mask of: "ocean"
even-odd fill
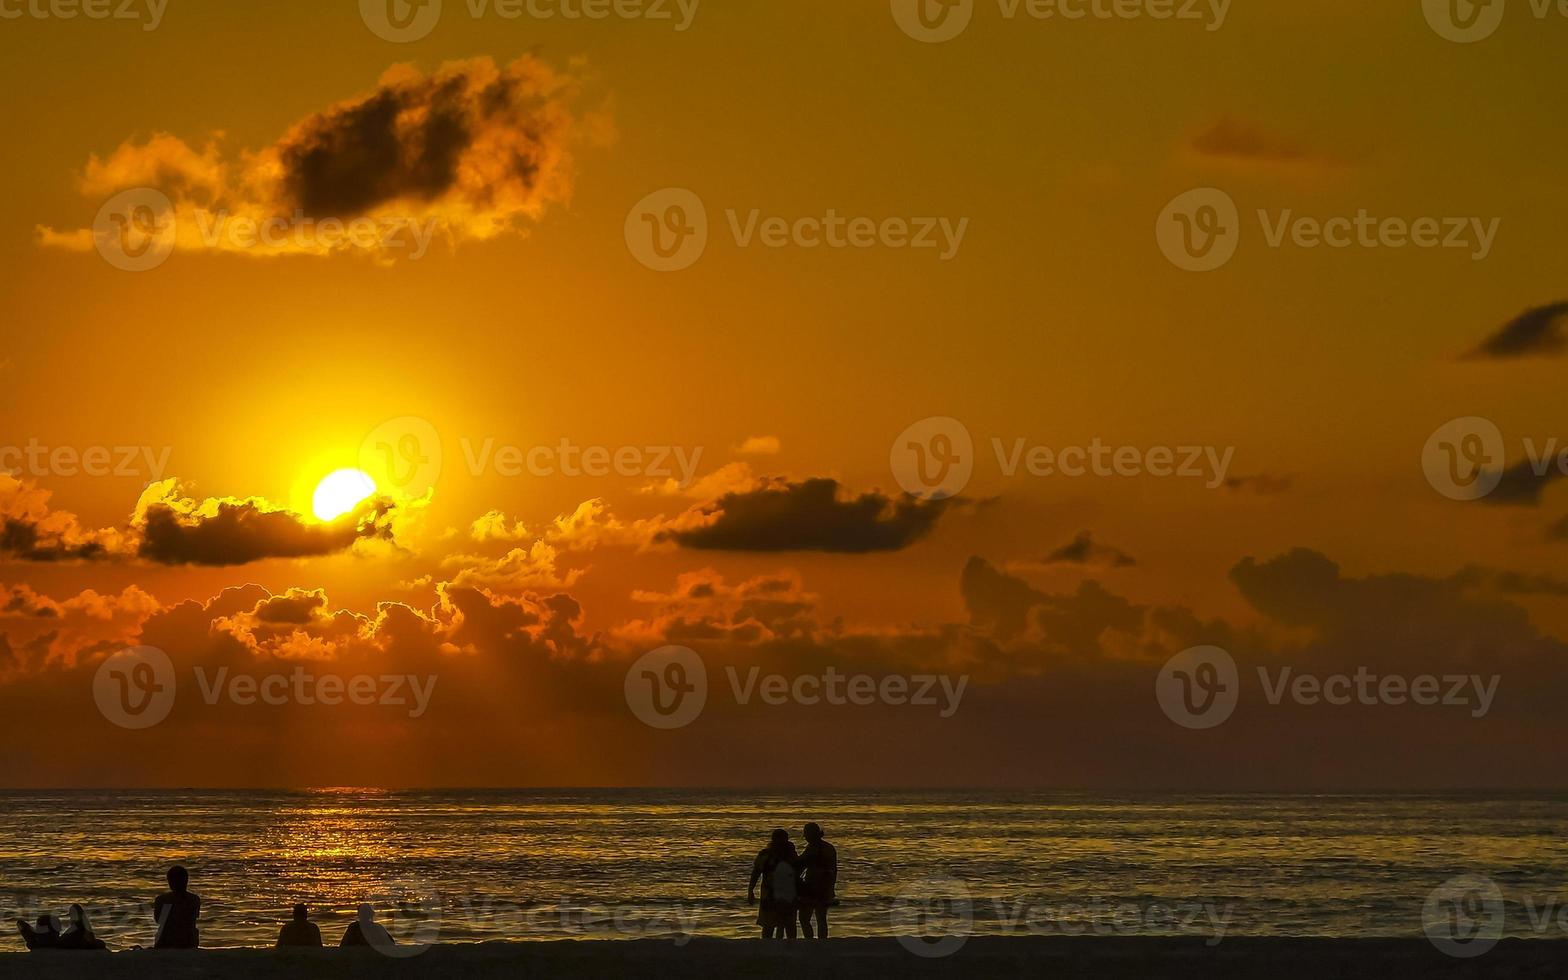
[[[152,942],[151,904],[169,864],[184,864],[203,900],[203,946],[271,945],[294,902],[307,902],[330,945],[366,900],[402,942],[464,942],[493,939],[742,937],[757,931],[744,898],[752,860],[774,826],[786,827],[799,845],[804,821],[817,820],[839,851],[839,906],[832,915],[834,935],[944,934],[1193,935],[1214,943],[1228,936],[1420,936],[1434,909],[1447,916],[1456,875],[1467,892],[1497,888],[1505,935],[1563,938],[1568,927],[1568,796],[1226,796],[976,792],[800,793],[674,790],[396,792],[346,789],[294,792],[0,792],[0,887],[15,919],[85,905],[96,932],[114,949]],[[22,948],[14,930],[3,948]]]

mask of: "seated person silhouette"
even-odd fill
[[[303,904],[296,904],[293,908],[293,919],[282,926],[276,943],[276,947],[322,947],[322,940],[319,928],[309,920],[307,907]]]
[[[93,934],[82,906],[78,904],[72,904],[69,909],[68,925],[65,931],[59,935],[57,948],[64,950],[106,950],[106,945]]]
[[[188,890],[189,874],[184,867],[176,865],[168,870],[167,877],[170,891],[159,895],[154,903],[154,916],[158,926],[154,947],[160,949],[193,949],[199,946],[199,931],[196,924],[200,914],[201,898]]]
[[[358,908],[356,920],[347,927],[340,941],[340,947],[363,946],[385,947],[395,945],[395,941],[384,927],[374,921],[374,908],[369,904],[361,904]]]
[[[28,950],[54,949],[58,947],[60,932],[58,923],[55,917],[49,914],[43,914],[38,917],[36,926],[29,925],[25,920],[17,919],[16,923]]]

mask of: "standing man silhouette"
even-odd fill
[[[838,863],[836,848],[825,839],[822,829],[816,822],[806,823],[803,829],[807,844],[799,857],[802,874],[799,907],[799,920],[803,936],[807,939],[828,937],[827,909],[837,904],[835,894]],[[813,918],[816,925],[815,936],[813,930]]]

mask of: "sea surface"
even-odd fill
[[[0,792],[0,891],[13,919],[85,905],[98,935],[116,949],[152,942],[152,905],[169,864],[184,863],[203,902],[203,946],[270,945],[293,903],[308,902],[327,942],[334,944],[362,901],[404,942],[595,937],[750,936],[756,930],[744,897],[752,861],[773,826],[787,827],[798,844],[803,821],[818,820],[839,851],[841,905],[832,912],[835,935],[1059,934],[1237,936],[1420,936],[1434,916],[1484,916],[1505,935],[1568,939],[1568,796],[1112,796],[1087,794],[938,792],[775,794],[689,790],[389,792],[345,789],[298,792]],[[12,931],[0,949],[22,948]]]

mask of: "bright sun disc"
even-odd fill
[[[338,470],[324,477],[315,489],[312,503],[315,516],[322,521],[331,521],[350,512],[361,502],[375,493],[376,487],[374,480],[361,470],[351,468]]]

